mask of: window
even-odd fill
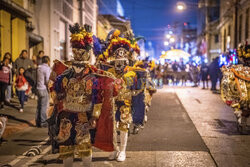
[[[59,22],[59,34],[60,50],[60,59],[62,60],[66,60],[66,32],[67,28],[66,27],[66,23],[61,20]]]
[[[246,11],[246,15],[245,26],[245,40],[247,40],[249,36],[249,7]]]
[[[239,41],[237,42],[241,43],[242,39],[242,15],[240,15],[239,20]]]
[[[73,18],[73,12],[72,7],[68,5],[68,4],[64,2],[63,5],[63,15],[69,19],[70,20],[74,19]]]
[[[214,37],[214,42],[217,43],[219,42],[219,35],[217,33]]]

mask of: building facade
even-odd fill
[[[197,45],[198,47],[197,54],[201,56],[207,60],[209,62],[211,62],[213,58],[218,57],[221,53],[219,41],[219,31],[217,28],[219,21],[220,11],[219,13],[220,8],[220,4],[219,0],[199,0],[198,6],[199,10],[198,14],[197,39]]]
[[[250,42],[250,16],[249,18],[250,12],[250,1],[244,0],[230,0],[232,1],[225,0],[221,0],[220,3],[220,23],[218,27],[220,31],[220,38],[221,48],[222,52],[225,52],[229,50],[236,49],[240,43],[245,43],[246,41]]]
[[[10,52],[13,56],[13,61],[17,58],[22,49],[28,49],[30,56],[37,55],[39,50],[44,50],[46,55],[50,56],[52,60],[56,59],[63,60],[71,59],[72,53],[71,53],[69,37],[70,34],[68,29],[70,24],[71,25],[77,22],[81,24],[88,24],[92,26],[95,35],[97,26],[96,28],[98,6],[96,0],[31,0],[0,0],[1,6],[0,10],[1,38],[1,56],[6,52]]]

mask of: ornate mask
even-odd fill
[[[111,63],[115,65],[114,66],[116,73],[121,74],[123,73],[125,68],[126,68],[126,65],[127,67],[129,63],[127,59],[117,59],[119,60],[115,60]]]
[[[88,51],[84,49],[80,49],[74,48],[72,49],[74,60],[79,61],[89,61],[90,57],[89,51]]]

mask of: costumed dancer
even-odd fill
[[[112,31],[112,36],[109,40],[109,44],[105,51],[98,57],[98,62],[101,68],[106,70],[114,75],[121,84],[120,86],[118,95],[115,100],[116,107],[116,111],[115,115],[117,124],[117,129],[120,133],[120,146],[115,151],[110,154],[109,159],[112,160],[116,159],[118,161],[125,161],[126,157],[126,151],[128,136],[129,127],[132,122],[131,107],[132,93],[130,88],[133,84],[136,74],[133,72],[126,72],[125,69],[129,64],[129,60],[131,59],[132,46],[129,40],[120,36],[120,30]]]
[[[223,101],[234,109],[234,113],[236,117],[238,126],[238,129],[240,133],[245,134],[247,133],[247,118],[249,118],[250,112],[250,45],[245,44],[247,45],[240,45],[240,46],[237,51],[239,61],[243,64],[233,65],[228,67],[224,66],[222,67],[223,77],[221,83],[221,94]]]
[[[136,80],[134,85],[135,85],[132,90],[133,92],[132,102],[133,118],[134,127],[133,129],[133,133],[136,134],[138,133],[140,129],[144,128],[144,125],[147,121],[147,112],[149,111],[149,107],[151,106],[152,95],[156,92],[155,86],[151,79],[149,70],[150,66],[147,59],[144,60],[138,61],[136,61],[136,62],[132,68],[129,68],[130,70],[135,72],[136,74]]]
[[[70,25],[71,39],[71,43],[74,60],[68,62],[68,66],[58,61],[56,61],[51,74],[51,78],[53,85],[50,89],[54,103],[53,113],[48,121],[49,125],[49,134],[52,141],[52,151],[57,152],[56,148],[59,148],[59,158],[63,159],[64,166],[73,166],[73,160],[75,156],[81,158],[84,166],[90,166],[92,158],[92,145],[93,145],[105,151],[114,151],[116,146],[116,139],[113,134],[116,132],[115,129],[113,117],[113,98],[117,92],[117,86],[114,76],[110,73],[100,70],[89,64],[90,56],[90,51],[92,48],[93,39],[90,26],[79,27],[79,24],[75,24],[72,28]]]

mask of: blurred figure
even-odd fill
[[[0,65],[0,108],[3,108],[4,106],[5,99],[5,95],[7,87],[10,82],[10,77],[11,73],[9,65],[9,60],[8,58],[4,58],[1,64]]]
[[[47,109],[49,102],[48,86],[49,78],[51,71],[50,66],[49,68],[50,60],[48,56],[43,56],[42,59],[42,64],[38,66],[37,73],[37,85],[38,101],[36,115],[36,126],[39,127],[47,127],[47,121],[46,123],[47,117]]]
[[[173,72],[173,76],[172,81],[173,79],[173,84],[177,85],[178,81],[177,77],[178,67],[179,66],[177,62],[175,62],[177,61],[173,62],[172,67]]]
[[[185,65],[182,59],[179,65],[180,73],[180,78],[182,82],[182,86],[185,85],[186,85],[187,78],[186,71],[186,63]]]
[[[21,107],[20,106],[19,112],[21,112],[22,114],[23,111],[25,99],[25,92],[28,88],[28,83],[24,76],[24,69],[25,68],[21,67],[19,68],[19,72],[16,78],[15,86],[16,88],[16,93],[18,97]]]
[[[199,71],[197,66],[192,63],[190,67],[190,72],[192,80],[194,84],[192,87],[198,87],[199,77]]]
[[[216,88],[217,80],[218,82],[220,68],[219,67],[219,57],[216,57],[216,59],[215,57],[209,66],[209,73],[210,79],[212,83],[211,89],[212,91],[216,91],[217,90]]]
[[[203,88],[201,89],[205,89],[208,88],[208,75],[209,69],[207,64],[203,62],[201,65],[201,71],[200,69],[201,79],[203,83]]]
[[[42,64],[42,58],[44,55],[44,51],[42,50],[40,50],[36,59],[36,62],[37,66]]]
[[[12,55],[8,52],[6,53],[5,54],[3,58],[4,60],[5,58],[9,59],[9,63],[8,65],[10,68],[10,81],[7,87],[6,91],[6,95],[5,99],[7,103],[10,103],[10,100],[12,96],[12,89],[13,79],[12,74],[13,68],[12,59]]]
[[[161,69],[161,65],[158,65],[156,68],[156,74],[157,86],[161,86],[161,82],[163,74],[162,73]]]

